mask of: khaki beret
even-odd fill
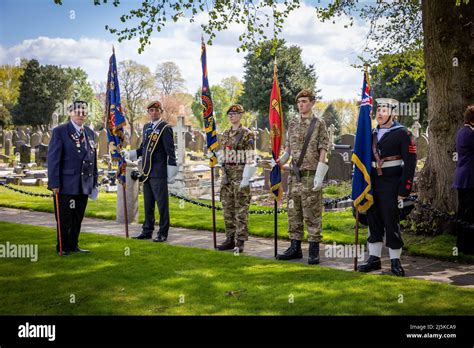
[[[239,104],[232,104],[227,111],[227,114],[232,113],[243,113],[245,112],[243,106]]]
[[[295,102],[297,102],[299,98],[306,97],[308,97],[310,101],[314,101],[315,100],[315,96],[313,91],[308,89],[302,89],[297,95],[295,99]]]

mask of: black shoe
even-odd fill
[[[401,263],[400,259],[391,259],[391,271],[394,275],[403,277],[404,275],[405,277],[405,272],[401,264]]]
[[[73,251],[76,252],[89,253],[90,251],[91,250],[83,249],[82,249],[78,247]]]
[[[291,244],[289,248],[282,254],[278,254],[276,257],[277,260],[285,260],[298,259],[303,257],[301,247],[301,241],[297,240],[291,240]]]
[[[358,272],[370,272],[376,270],[380,270],[381,268],[381,258],[373,255],[370,255],[367,261],[363,264],[357,267]]]
[[[151,239],[151,234],[147,234],[147,233],[142,232],[138,235],[131,238],[136,239]]]
[[[167,238],[167,235],[160,234],[159,233],[155,239],[153,239],[153,242],[166,242]]]
[[[67,251],[63,251],[62,254],[58,251],[57,254],[59,256],[69,256],[70,254],[71,253]]]
[[[235,245],[235,242],[233,237],[227,237],[225,241],[221,244],[217,246],[217,250],[219,250],[221,251],[234,249]]]
[[[318,242],[310,242],[309,245],[309,249],[308,264],[313,265],[319,264],[320,263],[319,250],[320,250]]]
[[[237,240],[236,247],[238,248],[239,252],[239,253],[243,253],[244,249],[244,245],[245,241],[241,240]]]

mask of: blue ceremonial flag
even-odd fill
[[[367,69],[365,69],[362,91],[362,97],[357,125],[357,131],[355,141],[354,151],[352,155],[352,161],[355,165],[352,183],[352,198],[354,205],[360,213],[367,211],[373,203],[372,187],[370,174],[371,172],[372,131],[371,120],[370,116],[372,108],[372,100],[369,77]]]
[[[214,151],[218,146],[216,127],[216,123],[213,114],[213,105],[211,96],[211,92],[209,86],[207,70],[206,48],[205,44],[202,40],[201,47],[201,55],[202,71],[203,75],[202,80],[202,92],[201,97],[203,109],[204,126],[206,134],[207,142],[207,149],[211,152],[212,156],[210,158],[210,166],[213,167],[217,164],[217,157]]]
[[[107,134],[109,145],[109,152],[113,161],[118,163],[117,178],[121,184],[125,185],[126,181],[126,163],[120,153],[124,142],[124,133],[123,128],[126,122],[122,111],[116,61],[114,49],[109,61],[109,68],[107,82],[106,103],[105,108],[106,116],[107,114],[106,125]]]

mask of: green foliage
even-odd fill
[[[241,81],[234,76],[222,79],[221,84],[215,85],[211,85],[210,89],[214,108],[214,116],[216,120],[217,128],[222,131],[231,126],[228,118],[226,112],[231,105],[237,102],[238,98],[242,95],[243,85]],[[203,112],[201,100],[201,88],[199,88],[195,95],[193,103],[191,107],[198,125],[203,129],[203,117],[202,112]],[[245,120],[252,118],[247,112],[244,120],[243,116],[243,123],[251,123]]]
[[[314,90],[319,100],[318,94],[321,90],[315,90],[317,79],[316,73],[313,65],[305,65],[301,58],[301,48],[297,46],[293,46],[287,47],[284,40],[278,40],[276,51],[272,53],[273,44],[270,40],[264,42],[250,51],[245,58],[244,92],[239,100],[246,110],[258,113],[257,120],[259,128],[269,127],[268,118],[269,105],[272,86],[275,57],[277,62],[278,72],[278,79],[280,87],[285,125],[287,124],[288,113],[291,106],[295,105],[294,98],[301,89],[305,88]]]
[[[426,118],[427,109],[426,76],[422,49],[418,49],[414,51],[406,51],[402,53],[382,55],[377,65],[373,66],[371,72],[372,77],[371,81],[373,94],[373,98],[386,97],[394,98],[403,103],[420,103],[420,119],[418,120],[425,128],[427,125],[427,116]],[[414,121],[412,118],[403,118],[402,123],[410,127]]]
[[[336,139],[341,135],[341,116],[332,103],[325,109],[325,110],[322,115],[327,127],[333,125],[335,126],[335,130],[334,134]]]
[[[17,102],[19,94],[20,82],[20,78],[23,74],[25,68],[21,65],[19,66],[11,65],[0,65],[0,105],[1,105],[8,109],[8,113],[10,113],[11,109]],[[2,111],[2,114],[5,114],[5,111]],[[21,62],[25,64],[25,62]]]
[[[29,61],[25,68],[24,73],[20,78],[21,85],[18,100],[18,105],[14,108],[13,117],[13,123],[17,125],[31,125],[33,126],[50,123],[52,114],[63,106],[68,99],[68,95],[73,84],[73,78],[62,68],[57,66],[51,65],[40,66],[39,62],[33,59]]]

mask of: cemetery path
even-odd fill
[[[458,286],[474,288],[474,265],[462,264],[419,257],[403,255],[402,262],[408,277],[452,284]],[[171,227],[169,232],[168,243],[172,245],[178,245],[213,250],[212,232],[208,231],[175,227]],[[0,221],[47,227],[56,228],[54,215],[50,213],[39,212],[0,207]],[[124,225],[111,220],[92,218],[84,218],[81,232],[102,234],[125,237]],[[250,236],[245,245],[245,250],[244,254],[269,259],[273,258],[274,248],[273,239]],[[353,271],[353,258],[329,257],[331,250],[337,257],[335,246],[330,244],[321,244],[321,266],[325,266],[348,271]],[[382,270],[372,273],[379,274],[390,274],[390,261],[388,257],[388,249],[384,248],[382,255]],[[141,231],[141,224],[130,224],[129,229],[130,236],[137,234]],[[308,243],[303,243],[303,259],[288,261],[291,262],[307,262],[308,248]],[[285,240],[278,240],[279,253],[289,247],[289,242]],[[224,234],[218,233],[218,243],[224,239]],[[82,245],[85,249],[88,245]]]

